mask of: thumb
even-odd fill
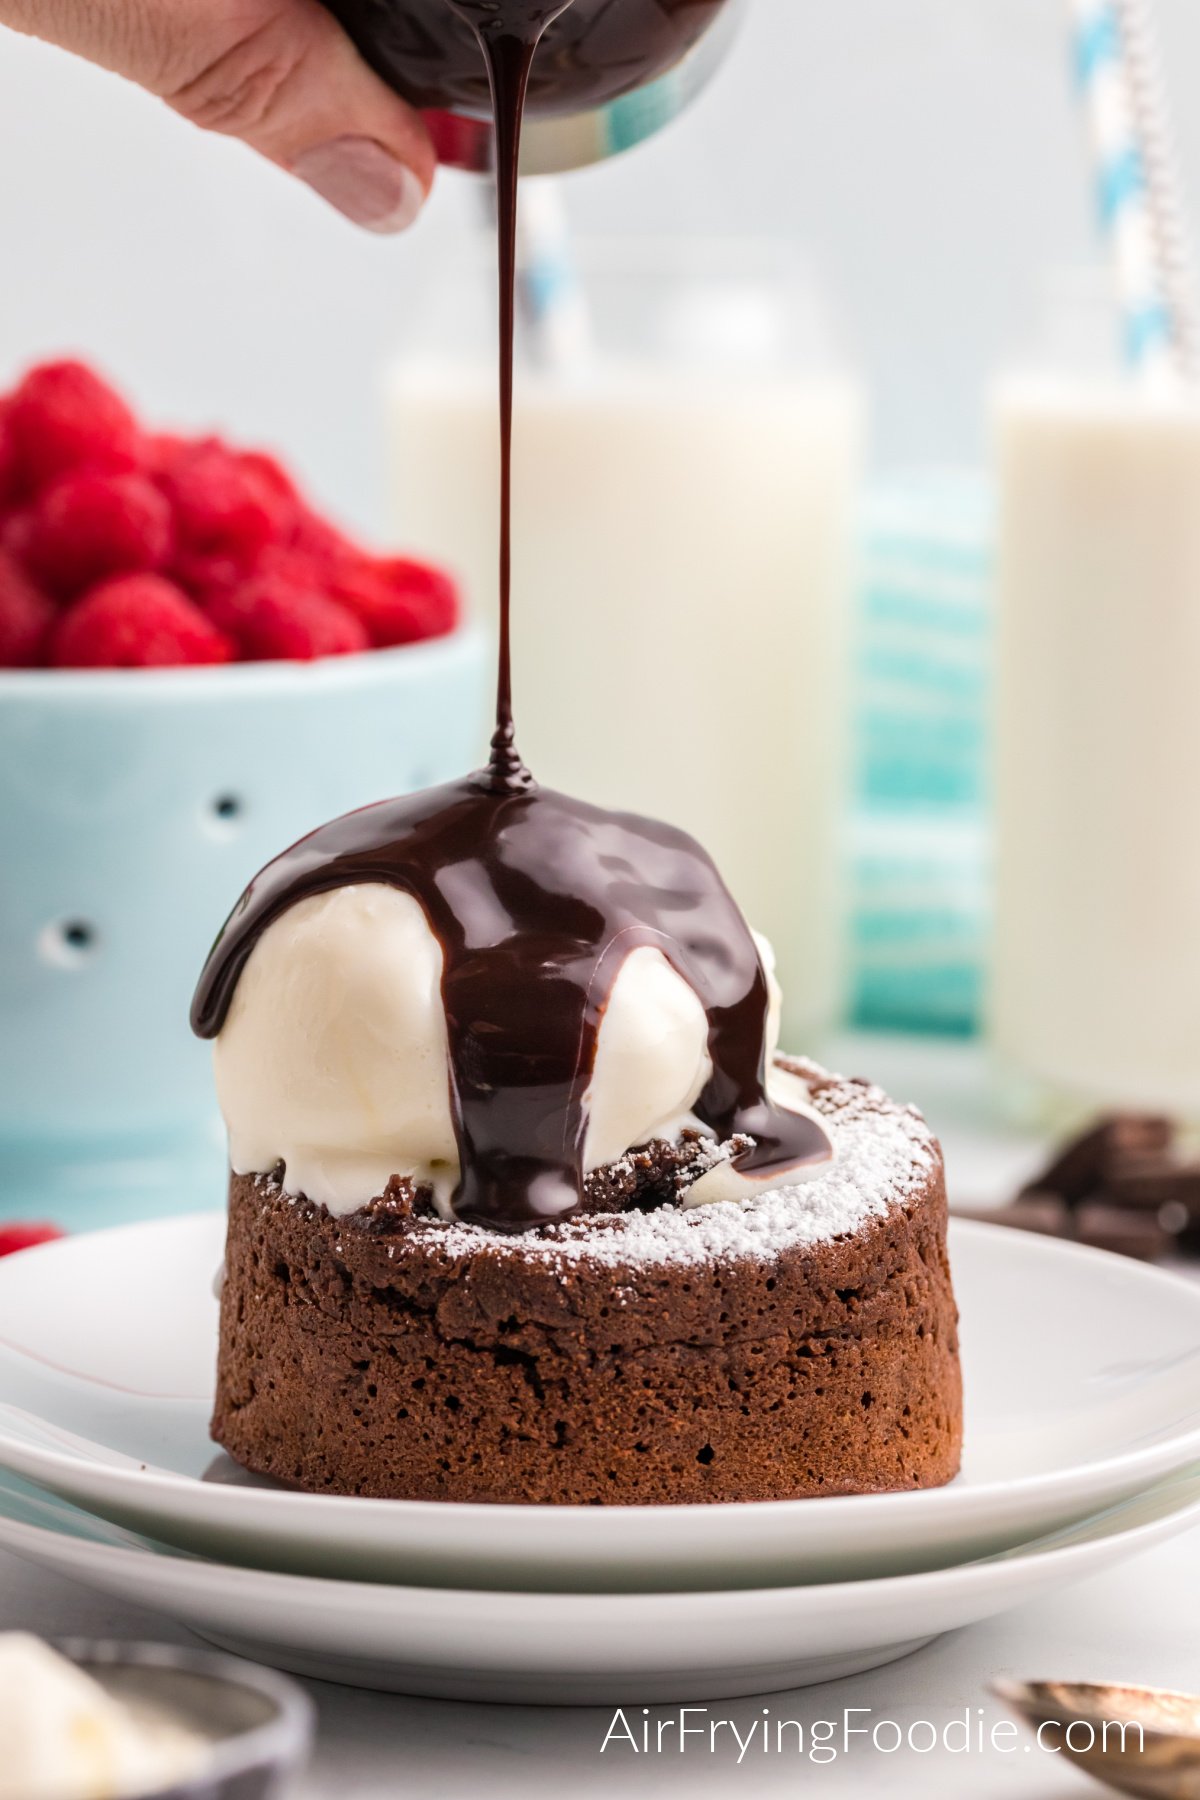
[[[219,4],[206,9],[206,37],[212,53],[182,85],[162,95],[176,111],[203,128],[238,137],[274,163],[299,177],[354,223],[377,232],[398,232],[416,220],[435,177],[435,153],[420,116],[368,67],[333,17],[315,0],[253,0],[238,7]],[[236,24],[225,43],[213,38],[213,22],[223,14]],[[182,22],[197,8],[165,0],[164,12]]]
[[[87,0],[0,0],[0,23],[56,44],[139,83],[201,127],[238,137],[278,165],[292,171],[357,224],[382,233],[404,229],[418,214],[434,178],[435,152],[420,117],[368,68],[331,14],[316,0]]]

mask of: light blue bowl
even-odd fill
[[[223,1161],[207,1048],[192,1038],[186,1014],[207,949],[245,884],[264,862],[322,821],[359,805],[449,779],[477,762],[483,737],[486,650],[480,633],[469,630],[424,645],[308,664],[272,663],[197,670],[0,673],[0,1217],[46,1217],[71,1229],[221,1202]]]

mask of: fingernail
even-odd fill
[[[311,147],[292,160],[291,171],[355,224],[378,233],[400,232],[414,223],[426,198],[423,187],[415,173],[372,138],[345,136]]]

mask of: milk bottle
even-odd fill
[[[1043,1099],[1080,1105],[1135,1103],[1200,1116],[1200,409],[1195,401],[1148,398],[1120,380],[1028,378],[1005,382],[998,395],[996,434],[1000,491],[1000,635],[996,725],[998,838],[992,1032],[1003,1062]]]

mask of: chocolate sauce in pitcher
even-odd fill
[[[543,7],[542,38],[527,95],[528,114],[536,119],[561,116],[612,103],[677,66],[706,33],[728,0],[571,0],[569,6]],[[490,83],[478,51],[477,31],[504,12],[503,27],[520,33],[538,24],[533,8],[505,7],[490,13],[482,6],[454,5],[452,0],[325,0],[367,61],[412,104],[422,109],[485,116],[491,105]]]
[[[462,1175],[452,1204],[457,1217],[501,1231],[519,1231],[571,1216],[583,1199],[586,1104],[604,1012],[624,959],[637,947],[656,947],[696,994],[706,1011],[711,1075],[693,1112],[722,1142],[738,1134],[753,1141],[734,1163],[745,1174],[780,1177],[829,1156],[829,1139],[814,1118],[779,1107],[766,1092],[767,979],[748,927],[710,858],[690,836],[664,823],[601,809],[538,786],[516,749],[511,680],[511,465],[515,255],[521,120],[539,40],[554,21],[588,0],[438,0],[474,30],[487,67],[496,129],[500,282],[500,422],[501,426],[500,637],[495,731],[487,768],[456,783],[361,810],[323,826],[266,867],[246,890],[214,946],[193,1001],[192,1026],[205,1038],[219,1033],[246,962],[263,931],[302,898],[349,885],[381,881],[415,896],[442,948],[452,1107]]]

